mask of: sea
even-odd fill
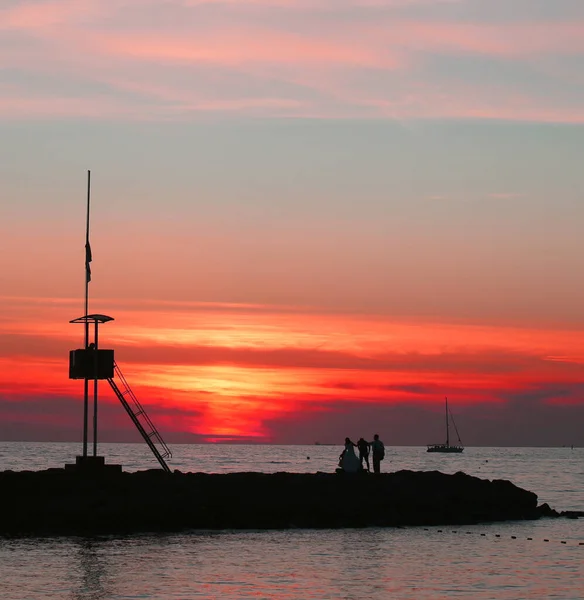
[[[469,526],[256,531],[189,531],[184,533],[86,537],[0,538],[0,598],[5,600],[224,599],[355,599],[410,599],[414,600],[463,599],[584,599],[584,519],[547,518],[536,521],[495,523]],[[421,447],[388,447],[382,470],[389,472],[403,469],[452,473],[460,471],[485,479],[506,479],[538,495],[539,504],[546,502],[558,511],[584,511],[584,448],[510,448],[466,447],[462,454],[430,454]],[[172,445],[171,468],[186,472],[333,472],[343,446],[316,445],[306,446],[243,445]],[[0,442],[0,470],[40,470],[73,462],[81,450],[80,444]],[[144,444],[101,444],[98,451],[108,463],[119,464],[128,472],[159,467]],[[357,492],[352,500],[358,510],[367,511],[367,503]]]

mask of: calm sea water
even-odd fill
[[[261,598],[286,599],[375,599],[398,598],[422,600],[458,598],[507,599],[584,599],[584,519],[546,519],[534,522],[517,522],[456,528],[429,528],[324,530],[191,532],[185,534],[87,538],[0,539],[0,595],[4,600],[46,599],[95,600],[116,599]],[[402,469],[460,471],[485,478],[505,478],[538,494],[540,502],[547,502],[558,510],[584,510],[584,448],[466,448],[462,455],[431,455],[423,448],[391,447],[382,466],[386,471]],[[275,471],[304,472],[334,471],[341,446],[269,446],[175,445],[171,468],[194,472]],[[0,469],[35,470],[71,463],[80,450],[79,444],[0,443]],[[127,471],[158,467],[145,446],[138,444],[102,444],[100,452],[108,462],[122,464]]]

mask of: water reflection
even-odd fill
[[[108,571],[111,560],[109,555],[100,551],[100,544],[97,540],[91,539],[83,539],[75,544],[73,554],[74,556],[72,565],[76,571],[74,579],[79,581],[77,588],[73,590],[71,596],[73,600],[103,600],[112,596],[112,591],[110,583],[111,578]]]
[[[361,599],[428,600],[458,598],[513,600],[520,598],[556,598],[564,600],[582,598],[581,588],[584,572],[581,547],[575,544],[584,537],[581,521],[551,521],[549,525],[517,522],[468,527],[469,534],[438,528],[323,530],[300,530],[261,532],[193,532],[189,534],[161,536],[155,535],[87,539],[71,538],[0,540],[0,578],[2,582],[2,600],[42,599],[47,600],[109,600],[126,598],[161,599],[219,598],[226,600],[269,598],[281,600]],[[560,545],[560,533],[563,539],[572,539],[572,545]],[[547,537],[556,542],[543,543],[544,530]]]
[[[354,600],[362,598],[366,595],[370,599],[374,600],[387,598],[388,582],[392,579],[389,575],[394,551],[393,536],[379,529],[356,529],[336,532],[340,543],[337,553],[340,560],[334,559],[331,566],[336,564],[341,570],[336,574],[335,581],[329,582],[337,586],[343,598]]]

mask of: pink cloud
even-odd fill
[[[381,116],[402,121],[425,119],[468,119],[577,124],[584,123],[584,108],[555,106],[544,99],[537,99],[508,90],[477,86],[471,89],[464,84],[454,86],[445,92],[429,87],[426,94],[417,89],[412,95],[404,94],[388,100],[371,96],[354,100],[355,104],[359,103],[369,106],[371,110],[370,117],[375,118]]]
[[[550,23],[530,22],[522,22],[514,24],[462,23],[407,21],[398,21],[390,24],[365,26],[360,32],[364,39],[384,40],[387,44],[396,49],[406,49],[418,52],[432,54],[443,51],[483,54],[491,56],[512,58],[519,57],[535,57],[544,54],[581,54],[584,50],[584,22],[554,22]]]
[[[81,117],[93,119],[113,118],[117,119],[122,118],[130,120],[136,118],[145,119],[143,114],[139,118],[129,105],[125,104],[118,99],[110,97],[79,97],[75,98],[63,96],[47,97],[29,97],[13,94],[12,97],[6,96],[0,97],[0,117],[13,118],[31,118],[35,117],[72,118]]]
[[[399,69],[412,62],[407,53],[418,52],[415,61],[423,60],[424,53],[431,55],[441,51],[483,54],[511,58],[527,58],[545,54],[579,54],[584,52],[584,23],[545,23],[493,24],[404,21],[392,21],[384,24],[339,26],[323,30],[320,35],[295,33],[244,26],[227,26],[219,31],[199,32],[195,35],[174,34],[165,36],[155,31],[127,32],[116,35],[103,31],[96,34],[91,42],[95,51],[129,58],[158,62],[176,62],[213,63],[239,66],[252,63],[301,64],[312,67],[319,64],[342,65],[346,67],[369,67],[384,69]]]
[[[354,44],[327,39],[263,30],[244,30],[232,29],[231,31],[211,32],[194,36],[162,36],[152,32],[140,34],[126,34],[120,35],[104,34],[93,39],[96,50],[120,57],[129,57],[154,61],[173,62],[215,63],[225,65],[241,65],[250,63],[277,64],[331,64],[360,67],[397,68],[401,62],[394,56],[381,56],[377,50],[366,45]]]
[[[10,8],[0,9],[0,29],[27,30],[35,30],[39,31],[50,30],[57,26],[82,22],[89,22],[97,17],[107,13],[106,4],[97,0],[52,0],[54,1],[36,2],[31,3],[23,1]]]
[[[427,58],[479,55],[505,61],[537,71],[541,60],[584,53],[584,22],[576,21],[494,23],[405,20],[391,12],[367,11],[374,6],[398,6],[411,2],[343,2],[342,7],[361,7],[364,15],[357,22],[334,18],[339,4],[311,0],[303,3],[277,2],[237,2],[238,9],[223,23],[211,21],[206,29],[196,19],[203,3],[169,3],[165,9],[159,3],[82,1],[74,3],[56,0],[42,3],[22,3],[0,12],[0,28],[28,35],[27,43],[0,53],[3,66],[32,74],[42,73],[70,82],[69,90],[97,83],[108,90],[64,95],[57,83],[31,93],[23,76],[3,96],[0,109],[5,118],[64,117],[143,119],[183,119],[188,115],[211,112],[318,118],[456,119],[461,118],[577,123],[584,123],[584,110],[568,93],[551,95],[508,82],[468,85],[462,77],[442,85],[426,75]],[[143,17],[165,15],[164,10],[171,11],[173,29],[155,28]],[[170,65],[174,74],[170,82],[163,72]],[[194,85],[192,66],[202,69]],[[375,82],[375,72],[386,82],[382,88]],[[285,17],[293,8],[295,18],[288,23]],[[269,6],[282,8],[265,17]],[[311,17],[316,10],[319,16],[319,28]],[[547,66],[547,78],[559,77]],[[217,69],[211,75],[205,68]]]
[[[268,111],[272,114],[282,113],[286,115],[301,114],[305,104],[297,100],[284,98],[236,98],[232,99],[200,100],[183,98],[181,104],[168,107],[162,106],[139,112],[128,103],[114,97],[38,97],[34,98],[15,96],[13,97],[0,97],[0,117],[13,118],[66,118],[109,119],[130,121],[135,120],[146,120],[158,118],[170,118],[179,119],[189,113],[226,112],[239,112],[259,110]],[[180,99],[175,97],[175,102]]]

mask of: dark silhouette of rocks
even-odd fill
[[[580,517],[584,517],[584,511],[563,511],[559,512],[552,508],[546,503],[545,503],[538,508],[541,516],[548,517],[556,518],[560,517],[572,519],[577,519]]]
[[[234,529],[337,528],[345,527],[458,525],[508,520],[536,519],[553,509],[538,509],[536,495],[505,480],[485,480],[460,473],[448,475],[435,471],[427,472],[400,471],[378,475],[366,474],[346,474],[236,473],[232,474],[166,473],[158,469],[132,473],[108,471],[85,473],[56,468],[43,471],[0,472],[0,535],[64,535],[182,531],[192,529]]]

